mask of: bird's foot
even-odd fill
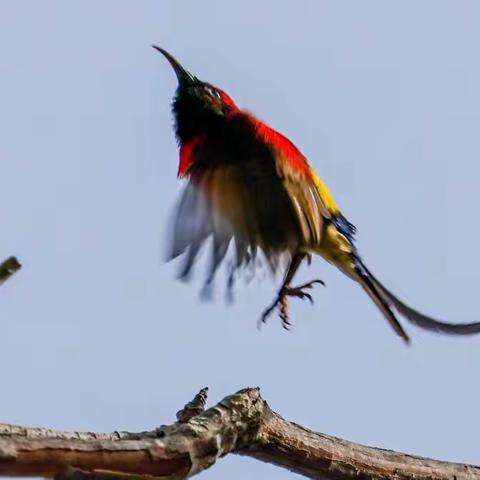
[[[302,299],[308,299],[313,305],[313,299],[310,293],[305,292],[306,289],[312,289],[316,283],[325,286],[325,284],[322,280],[318,279],[313,280],[296,287],[284,287],[283,292],[284,296],[296,297]]]
[[[274,301],[263,313],[258,323],[259,329],[267,320],[267,319],[278,306],[279,308],[279,316],[282,322],[282,327],[289,331],[291,324],[289,319],[288,304],[288,297],[294,297],[302,299],[308,299],[313,305],[313,298],[310,293],[304,291],[313,288],[316,283],[325,286],[325,284],[321,279],[316,279],[296,287],[284,286],[279,292],[277,297]]]

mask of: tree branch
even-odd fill
[[[21,268],[21,265],[16,257],[12,256],[0,263],[0,286],[7,280],[16,272]]]
[[[210,409],[203,411],[206,395],[205,389],[178,414],[178,421],[171,425],[140,433],[118,432],[109,433],[65,432],[0,424],[0,475],[45,476],[56,476],[58,480],[93,479],[131,479],[135,476],[179,480],[196,474],[214,464],[218,458],[230,453],[245,455],[280,466],[312,478],[327,480],[389,479],[442,480],[480,480],[480,467],[438,461],[360,445],[309,430],[286,420],[272,410],[262,398],[258,389],[249,388],[227,397]]]

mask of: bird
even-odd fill
[[[232,285],[237,271],[258,268],[257,258],[262,257],[273,272],[282,271],[283,279],[272,303],[264,310],[259,322],[263,324],[276,309],[285,329],[291,326],[288,303],[290,297],[314,301],[310,291],[316,284],[325,284],[320,278],[297,286],[291,284],[301,264],[310,263],[313,255],[318,255],[335,266],[348,277],[358,283],[378,308],[398,336],[408,344],[411,340],[398,318],[402,318],[425,330],[452,335],[467,335],[480,333],[480,322],[454,324],[432,318],[407,305],[382,284],[371,272],[359,254],[356,243],[356,227],[344,216],[329,189],[294,143],[248,111],[240,108],[224,90],[191,74],[166,49],[152,45],[168,62],[176,75],[178,83],[171,106],[175,133],[179,148],[178,177],[184,180],[185,185],[174,213],[169,258],[185,257],[179,276],[183,281],[189,278],[200,251],[205,244],[211,244],[211,258],[204,289],[208,290],[220,265],[227,261],[227,252],[231,245],[235,253],[228,264],[230,271],[228,285]]]

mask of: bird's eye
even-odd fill
[[[220,93],[215,89],[210,87],[206,87],[206,90],[209,95],[219,100],[222,98]]]

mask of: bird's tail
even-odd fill
[[[409,337],[399,322],[391,308],[392,305],[388,298],[385,297],[381,284],[371,274],[359,258],[355,258],[356,270],[356,280],[358,281],[369,296],[377,306],[395,331],[407,344],[411,342]]]
[[[426,315],[410,307],[400,300],[383,285],[370,271],[365,265],[358,255],[354,253],[357,277],[359,282],[379,308],[397,333],[400,336],[408,343],[410,339],[398,321],[393,311],[394,310],[412,323],[426,330],[453,335],[467,335],[480,333],[480,322],[472,323],[453,324],[437,320]]]

